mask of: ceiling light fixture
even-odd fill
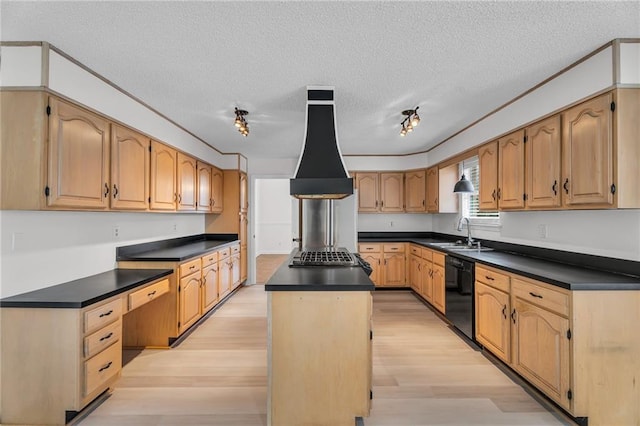
[[[400,136],[405,136],[408,132],[412,132],[415,127],[419,125],[420,121],[420,118],[417,112],[419,106],[416,106],[415,109],[411,109],[402,111],[402,115],[406,115],[405,119],[401,122],[402,128],[400,132]]]
[[[239,110],[236,106],[235,111],[236,117],[234,122],[234,126],[237,127],[239,132],[244,136],[248,136],[249,132],[249,128],[248,123],[245,118],[246,115],[248,115],[248,111],[240,109]]]

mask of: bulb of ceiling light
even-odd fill
[[[241,127],[242,123],[242,120],[240,116],[236,116],[235,122],[234,123],[235,127]]]
[[[407,132],[404,122],[402,124],[402,128],[400,132],[401,137],[402,136],[405,136]]]
[[[413,131],[413,127],[411,123],[412,122],[409,122],[406,127],[407,132],[411,132]]]
[[[416,111],[410,123],[413,126],[411,127],[415,127],[418,126],[420,122],[420,118]]]

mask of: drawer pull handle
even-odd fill
[[[496,199],[496,190],[494,189],[492,193],[492,197],[495,202]]]
[[[197,266],[193,265],[188,268],[191,270],[192,270],[196,268],[196,267]]]
[[[554,180],[553,187],[552,185],[552,190],[554,193],[554,195],[557,195],[557,184],[558,184],[557,180]]]
[[[565,190],[566,194],[569,194],[569,187],[568,189],[569,180],[567,177],[563,185],[563,187]]]
[[[486,275],[485,275],[485,278],[488,280],[493,281],[496,279],[490,276]]]
[[[113,310],[110,310],[107,312],[99,315],[100,318],[108,316],[112,314],[113,312]]]
[[[111,332],[105,336],[99,339],[101,340],[98,341],[102,342],[102,341],[110,339],[113,335],[113,332]]]
[[[152,297],[156,294],[156,290],[155,290],[152,292],[148,293],[148,297]]]
[[[98,370],[98,372],[101,372],[110,368],[113,362],[111,361],[109,362]]]
[[[516,323],[516,312],[515,308],[514,308],[511,314],[511,318],[514,324]]]
[[[213,258],[209,258],[208,261],[212,262],[214,259]]]
[[[502,312],[502,316],[503,314],[504,319],[507,319],[506,308],[507,308],[506,303],[503,307]]]
[[[528,293],[533,297],[542,299],[544,297],[541,295],[539,295],[535,293],[531,292]]]
[[[108,196],[109,192],[109,187],[107,183],[105,183],[105,188],[104,197],[106,198]]]

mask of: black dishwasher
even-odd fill
[[[448,254],[445,263],[445,316],[453,325],[471,340],[475,340],[475,323],[474,300],[474,262],[470,261]]]

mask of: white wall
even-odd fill
[[[640,84],[640,43],[620,43],[620,83],[625,84]]]
[[[362,213],[358,215],[358,232],[406,232],[410,231],[419,232],[430,232],[432,229],[432,220],[434,215],[430,214],[368,214]]]
[[[1,231],[0,262],[0,298],[50,286],[113,269],[116,265],[116,247],[150,241],[204,233],[204,214],[180,214],[97,212],[2,211],[0,218]],[[118,237],[114,235],[118,227]]]
[[[284,179],[256,179],[254,188],[256,192],[255,213],[255,256],[262,254],[288,254],[292,248],[292,205],[293,199],[289,194],[289,178]]]
[[[0,86],[7,87],[25,87],[40,86],[42,78],[42,46],[1,46],[0,51],[1,58],[0,65]]]
[[[348,170],[361,171],[389,171],[414,169],[427,167],[428,161],[428,153],[417,154],[405,156],[349,156],[344,158],[345,164]]]

